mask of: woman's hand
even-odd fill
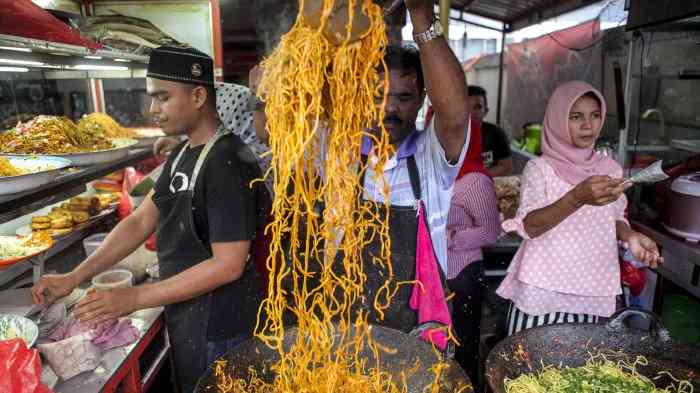
[[[632,232],[626,239],[627,246],[632,255],[639,261],[647,264],[652,268],[656,268],[659,263],[663,263],[663,259],[661,256],[656,242],[643,234],[638,232]]]
[[[604,206],[616,201],[629,186],[624,179],[614,179],[608,176],[592,176],[580,183],[570,191],[570,195],[577,207],[581,207],[585,205],[600,206]]]

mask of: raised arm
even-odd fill
[[[435,111],[436,133],[449,161],[458,159],[466,139],[466,131],[469,119],[467,83],[465,74],[458,60],[450,48],[445,37],[440,37],[420,45],[421,60],[428,95]],[[435,17],[432,0],[405,0],[406,5],[410,13],[414,34],[421,34],[429,29]]]

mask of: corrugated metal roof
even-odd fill
[[[451,0],[451,8],[458,10],[507,23],[509,31],[520,29],[545,20],[589,5],[600,1],[598,0]]]

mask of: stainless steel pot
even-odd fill
[[[667,194],[666,208],[666,212],[664,216],[664,226],[670,232],[691,242],[700,242],[700,172],[696,172],[682,176],[674,180]]]

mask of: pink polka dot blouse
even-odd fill
[[[558,225],[536,239],[531,239],[524,229],[523,221],[529,212],[551,205],[574,187],[558,177],[551,166],[543,159],[539,158],[529,162],[523,172],[520,206],[515,218],[504,222],[503,229],[507,232],[517,232],[524,240],[510,265],[507,276],[496,292],[502,297],[510,300],[522,311],[533,316],[553,312],[582,313],[607,317],[615,311],[616,297],[621,291],[616,229],[616,221],[626,221],[625,216],[627,201],[624,195],[614,203],[601,207],[585,205]],[[614,176],[622,177],[621,168]]]

